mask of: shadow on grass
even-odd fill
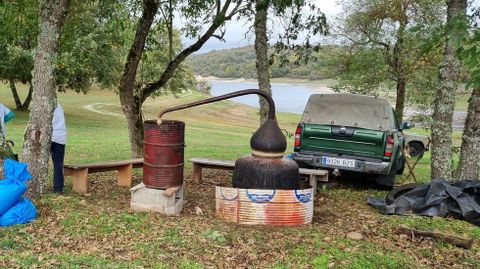
[[[342,172],[340,176],[329,176],[329,182],[321,185],[320,188],[335,189],[335,188],[342,189],[365,190],[390,191],[392,188],[382,185],[376,183],[374,175],[368,175],[357,173]],[[326,187],[322,187],[323,185]]]

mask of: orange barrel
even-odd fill
[[[181,121],[169,120],[163,120],[161,126],[154,120],[148,120],[144,122],[144,153],[143,176],[143,183],[149,188],[164,189],[183,185],[184,151],[184,143],[185,123]]]

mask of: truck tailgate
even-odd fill
[[[386,133],[381,131],[360,128],[325,125],[309,124],[305,124],[303,128],[301,149],[307,151],[317,151],[327,153],[350,155],[381,159],[383,157],[386,139]]]

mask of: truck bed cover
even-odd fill
[[[349,94],[314,94],[310,96],[303,114],[301,121],[308,124],[321,124],[345,126],[356,127],[376,130],[387,131],[396,129],[393,108],[387,100],[379,97],[372,97]]]

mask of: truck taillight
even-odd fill
[[[299,125],[296,130],[295,135],[295,141],[294,146],[296,147],[300,147],[301,145],[301,139],[302,127],[303,126]]]
[[[386,143],[384,156],[387,157],[391,157],[393,152],[394,146],[394,138],[393,134],[389,134],[387,138],[387,143]]]

